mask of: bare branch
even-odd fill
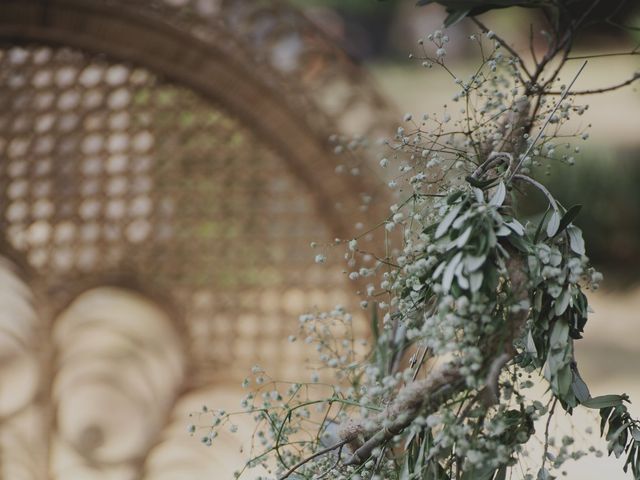
[[[493,38],[515,58],[516,58],[523,71],[529,79],[533,78],[531,73],[525,64],[522,58],[518,52],[513,48],[503,39],[499,36],[494,33]],[[475,17],[470,17],[473,22],[484,32],[482,33],[488,33],[490,30],[479,20]],[[520,80],[524,83],[523,79],[521,77]]]
[[[512,179],[514,175],[518,172],[527,156],[541,137],[545,129],[556,112],[562,103],[568,95],[571,89],[575,82],[582,72],[587,65],[587,61],[585,61],[576,74],[566,90],[564,92],[552,111],[547,118],[545,122],[539,131],[535,139],[531,143],[525,152],[520,159],[516,166],[511,173],[511,176],[508,181]]]
[[[523,181],[528,183],[534,186],[544,194],[554,211],[559,211],[558,206],[554,198],[545,186],[528,176],[520,174],[513,175],[513,179]]]
[[[612,86],[594,89],[572,92],[568,94],[572,96],[597,94],[609,92],[617,90],[627,86],[633,83],[640,78],[640,72],[636,72],[631,78],[625,81],[618,84]],[[544,93],[547,95],[563,95],[565,92],[553,91],[548,91]]]
[[[625,52],[615,52],[609,53],[595,54],[575,56],[571,56],[567,57],[567,60],[581,60],[597,58],[604,58],[622,56],[629,56],[640,55],[640,44],[638,44],[633,50]]]
[[[279,480],[284,480],[287,478],[303,465],[309,462],[314,459],[326,454],[334,450],[341,448],[348,443],[348,440],[341,440],[341,441],[331,446],[314,453],[308,457],[302,460],[288,470],[284,475],[279,478]]]

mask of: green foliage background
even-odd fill
[[[628,266],[640,263],[640,152],[630,148],[625,150],[599,149],[597,147],[577,156],[576,165],[570,166],[558,163],[549,170],[550,175],[545,178],[546,184],[555,197],[567,207],[577,204],[584,206],[575,222],[582,229],[586,242],[589,246],[589,255],[595,266],[623,276],[622,280],[637,280],[640,276],[640,271]],[[544,198],[527,189],[527,199],[523,204],[523,212],[537,218],[546,206]]]

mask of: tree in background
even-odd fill
[[[371,347],[362,355],[361,339],[354,337],[351,315],[339,306],[332,312],[304,314],[300,319],[300,339],[318,351],[322,377],[315,374],[311,382],[287,383],[271,379],[257,366],[245,384],[255,387],[243,400],[244,412],[255,416],[256,428],[246,469],[259,466],[281,479],[333,478],[502,480],[527,452],[528,441],[535,435],[541,438],[544,453],[522,475],[540,480],[554,479],[565,460],[585,454],[572,448],[573,438],[551,442],[550,419],[561,409],[571,414],[577,408],[597,409],[601,415],[600,431],[607,439],[609,453],[625,458],[624,469],[640,480],[640,423],[629,415],[626,395],[592,397],[573,356],[587,323],[589,308],[586,292],[597,287],[603,277],[589,265],[581,230],[572,223],[582,207],[562,205],[532,173],[537,166],[557,162],[573,164],[575,143],[588,139],[588,131],[571,129],[570,120],[586,111],[585,97],[632,85],[640,74],[594,90],[573,90],[577,78],[588,73],[588,58],[572,56],[572,46],[579,34],[595,22],[613,22],[624,1],[603,12],[598,0],[492,0],[438,0],[449,11],[448,26],[469,16],[478,31],[468,39],[477,49],[480,64],[471,77],[462,79],[446,65],[448,34],[439,30],[420,41],[416,58],[426,68],[440,68],[459,85],[459,92],[441,115],[407,116],[393,139],[386,141],[387,155],[379,161],[381,168],[394,171],[388,186],[398,192],[398,202],[390,206],[391,215],[378,226],[386,238],[383,252],[365,251],[358,240],[368,233],[344,241],[351,279],[362,283],[367,294],[362,307],[373,305]],[[541,36],[548,42],[546,52],[538,57],[532,47],[527,59],[474,16],[488,10],[522,5],[540,10],[547,23],[530,38]],[[546,203],[546,214],[537,222],[527,221],[517,206],[524,185],[537,190]],[[212,424],[191,427],[206,430],[201,440],[211,446],[219,429],[232,425],[235,413],[211,410]],[[335,139],[337,152],[351,153],[366,146],[361,139]],[[539,374],[549,389],[542,397],[531,390]],[[567,86],[557,79],[566,68],[574,74]],[[637,50],[612,54],[639,54]]]

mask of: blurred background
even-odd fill
[[[445,72],[424,69],[408,55],[417,49],[417,41],[440,26],[445,16],[439,7],[416,8],[413,1],[341,0],[165,0],[54,2],[6,0],[0,10],[0,479],[146,479],[229,478],[242,461],[241,446],[251,434],[250,418],[208,449],[186,431],[189,423],[204,425],[211,419],[201,406],[239,410],[242,380],[257,362],[275,378],[308,379],[305,344],[285,341],[295,331],[299,314],[340,304],[359,310],[356,289],[345,280],[341,245],[334,247],[334,238],[348,238],[385,218],[389,197],[376,164],[380,153],[374,149],[354,158],[334,155],[330,134],[388,136],[405,113],[439,112],[457,89]],[[640,400],[640,161],[640,94],[637,86],[587,99],[590,107],[579,122],[593,125],[574,166],[552,166],[549,187],[565,205],[585,204],[577,223],[584,230],[593,264],[606,274],[602,289],[589,297],[595,311],[576,350],[581,372],[594,395],[623,391]],[[639,55],[592,60],[575,88],[599,87],[627,79],[640,68]],[[575,47],[579,54],[631,51],[640,43],[638,32],[600,26],[587,32]],[[529,10],[512,9],[482,16],[483,21],[521,50],[528,49],[529,25],[537,20]],[[461,73],[474,68],[477,60],[464,38],[477,30],[465,20],[449,31],[448,66]],[[567,466],[568,479],[626,478],[616,460],[590,457]],[[585,433],[596,417],[582,411],[571,423],[560,417],[557,428],[605,449],[605,442]],[[624,25],[640,25],[640,7],[629,1],[615,20]],[[541,201],[531,194],[523,207],[532,215],[539,213]],[[314,264],[316,254],[327,258],[323,265]]]

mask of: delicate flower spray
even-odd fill
[[[458,77],[446,63],[448,36],[439,30],[418,42],[418,53],[412,55],[426,68],[440,67],[460,88],[442,114],[406,115],[394,138],[387,140],[379,163],[398,199],[379,226],[385,238],[383,252],[368,252],[360,242],[371,230],[345,241],[349,280],[364,284],[361,307],[372,310],[370,345],[354,333],[352,315],[343,308],[301,315],[299,331],[288,340],[302,342],[318,353],[318,363],[306,381],[291,383],[273,380],[258,366],[242,385],[249,390],[240,412],[204,411],[212,420],[209,424],[188,427],[191,435],[204,430],[203,443],[211,445],[222,427],[235,432],[234,415],[252,414],[256,423],[248,464],[237,475],[259,465],[274,479],[362,479],[503,480],[516,468],[520,479],[554,479],[565,461],[587,454],[574,448],[570,436],[557,441],[550,430],[550,418],[561,409],[591,408],[600,411],[600,433],[606,437],[609,453],[625,457],[624,469],[640,480],[640,424],[628,414],[625,395],[592,396],[579,373],[574,354],[587,322],[589,308],[586,291],[597,288],[602,276],[589,265],[581,230],[573,224],[581,206],[562,206],[535,176],[555,161],[573,165],[578,142],[588,139],[587,130],[572,130],[569,121],[589,108],[577,102],[583,95],[617,88],[625,83],[592,91],[575,91],[572,86],[586,66],[576,66],[571,84],[556,86],[557,75],[566,66],[572,40],[587,17],[574,19],[569,34],[550,35],[548,52],[527,62],[508,43],[474,18],[479,33],[469,36],[481,60],[471,77]],[[544,196],[548,206],[542,218],[528,219],[519,215],[517,203],[523,189]],[[336,155],[365,148],[366,140],[334,137]],[[540,439],[544,451],[537,463],[528,457],[527,444],[534,436]],[[540,376],[549,388],[543,397],[530,390]],[[316,255],[315,262],[324,263],[325,253]],[[535,432],[540,422],[546,429]]]

